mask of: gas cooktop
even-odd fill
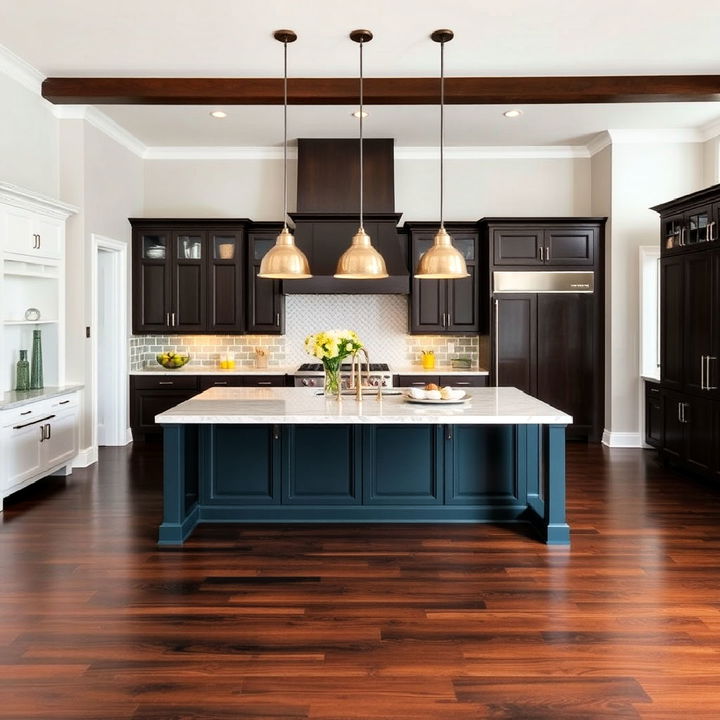
[[[322,363],[302,363],[296,372],[312,372],[323,373],[323,367]],[[370,363],[370,372],[389,372],[389,365],[386,363]],[[343,363],[341,367],[341,371],[350,371],[351,367],[351,363]],[[363,364],[363,371],[365,371],[365,364]]]

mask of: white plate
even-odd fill
[[[467,396],[459,399],[417,399],[405,394],[404,399],[407,402],[417,404],[462,404],[467,402],[471,399]]]

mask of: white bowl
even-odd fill
[[[408,392],[409,396],[414,399],[421,400],[427,398],[427,394],[425,390],[415,387],[411,387]]]
[[[440,400],[441,398],[441,394],[439,390],[427,390],[429,391],[425,391],[425,395],[426,399],[435,400]]]

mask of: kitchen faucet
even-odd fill
[[[366,381],[369,388],[369,379],[371,370],[370,365],[369,356],[365,348],[363,346],[353,353],[351,367],[351,383],[350,387],[356,391],[356,400],[361,403],[362,399],[363,386],[362,377],[362,361],[360,357],[361,352],[365,359],[366,371]],[[382,400],[382,382],[378,382],[378,399]]]

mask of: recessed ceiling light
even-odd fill
[[[505,112],[502,114],[507,118],[514,118],[518,117],[522,114],[522,110],[513,109]]]
[[[223,118],[227,117],[227,113],[221,110],[216,110],[211,112],[210,113],[211,117],[221,119],[219,118]]]
[[[361,114],[359,110],[352,113],[350,114],[354,117],[359,119]],[[368,117],[368,113],[365,111],[362,112],[362,117],[364,118]]]

